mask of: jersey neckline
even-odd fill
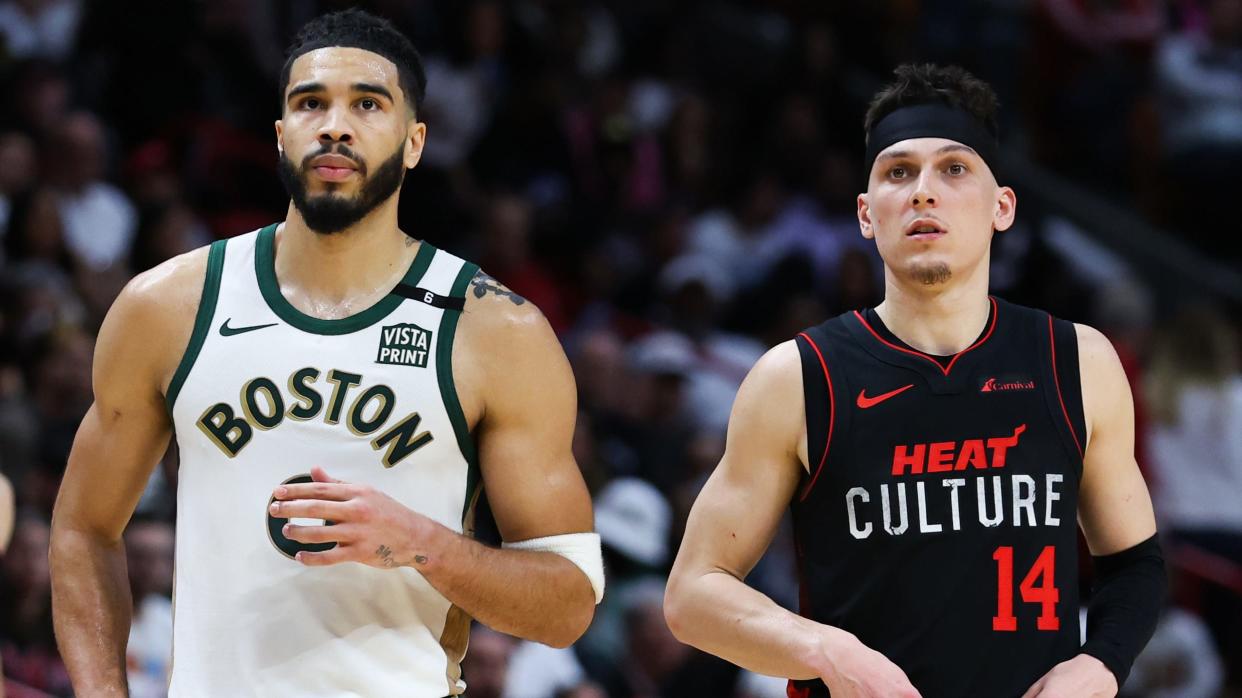
[[[863,313],[857,310],[852,313],[858,324],[860,337],[868,348],[874,348],[905,365],[932,376],[937,375],[944,379],[949,379],[954,368],[963,357],[985,344],[994,335],[999,315],[999,305],[995,297],[989,296],[989,318],[979,337],[970,345],[961,351],[947,357],[937,357],[910,347],[893,335],[876,315],[874,328]]]
[[[279,223],[273,223],[261,230],[257,236],[255,255],[255,269],[261,294],[269,307],[281,320],[298,329],[309,333],[325,335],[337,335],[355,332],[375,324],[393,312],[405,299],[400,296],[388,294],[366,309],[344,318],[334,319],[317,318],[306,314],[296,308],[285,298],[280,289],[275,270],[275,233]],[[436,249],[424,240],[400,283],[417,286],[430,265]]]

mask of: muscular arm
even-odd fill
[[[1085,418],[1087,422],[1088,436],[1079,499],[1079,520],[1092,555],[1105,556],[1129,548],[1155,535],[1156,525],[1149,493],[1135,459],[1134,409],[1131,391],[1119,358],[1107,338],[1093,328],[1077,325]]]
[[[797,346],[791,341],[772,349],[756,365],[741,386],[731,414],[725,454],[693,506],[667,588],[665,603],[666,620],[678,639],[758,673],[797,679],[824,678],[836,695],[855,696],[916,696],[900,669],[841,629],[822,625],[785,610],[743,581],[770,543],[783,512],[794,495],[807,456],[800,362]],[[787,409],[794,402],[799,409]]]
[[[592,531],[593,523],[590,498],[570,448],[576,416],[576,390],[569,364],[550,326],[533,304],[524,301],[482,274],[471,288],[454,351],[455,372],[466,411],[477,420],[476,437],[484,487],[503,539],[508,543],[561,534]],[[586,575],[568,560],[555,553],[493,548],[456,534],[447,538],[441,554],[432,556],[420,570],[446,597],[488,626],[506,633],[561,647],[573,643],[591,623],[595,597]]]
[[[803,410],[767,409],[771,405],[790,405],[789,396],[802,396],[798,351],[791,341],[776,348],[760,360],[740,388],[731,415],[725,454],[694,503],[667,588],[664,611],[671,630],[681,640],[758,673],[802,679],[821,676],[819,640],[824,628],[786,610],[761,593],[746,585],[743,580],[764,553],[799,481],[802,468],[799,450],[803,435]]]
[[[132,602],[121,536],[153,468],[168,444],[171,426],[163,402],[162,387],[188,339],[194,308],[186,315],[182,297],[192,293],[195,304],[202,281],[204,255],[193,252],[132,280],[113,305],[99,333],[93,367],[94,402],[77,431],[54,511],[50,555],[54,621],[58,645],[79,696],[127,695],[124,655],[131,620]]]

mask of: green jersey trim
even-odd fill
[[[345,318],[337,319],[321,319],[304,314],[289,303],[280,290],[275,271],[275,232],[278,224],[274,223],[262,229],[257,236],[255,255],[256,274],[261,293],[268,306],[281,320],[293,327],[308,333],[327,335],[340,335],[359,331],[377,323],[396,309],[404,300],[401,296],[389,294],[367,309]],[[426,242],[422,242],[414,259],[402,280],[405,285],[417,286],[430,265],[436,249]]]
[[[178,395],[195,362],[210,331],[217,303],[224,263],[227,240],[218,240],[210,245],[203,288],[189,343],[171,380],[165,396],[165,403],[168,411],[171,416]]]
[[[463,521],[480,479],[480,471],[476,446],[465,417],[455,385],[452,364],[452,352],[457,325],[463,311],[445,309],[440,322],[438,344],[436,350],[436,370],[443,404],[452,424],[459,448],[468,465],[465,500],[463,504]],[[458,273],[451,288],[450,298],[464,298],[467,286],[479,270],[478,265],[466,262]]]

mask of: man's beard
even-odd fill
[[[910,266],[910,272],[914,279],[924,285],[929,286],[945,283],[953,276],[950,268],[944,261],[930,264],[915,264]]]
[[[296,168],[284,153],[280,154],[278,166],[279,177],[308,228],[319,234],[331,234],[343,231],[358,222],[391,196],[401,187],[406,169],[403,163],[404,145],[398,147],[397,151],[385,161],[368,178],[365,162],[356,156],[347,146],[338,145],[317,150],[303,158],[300,170]],[[359,164],[359,175],[366,178],[356,195],[348,197],[335,193],[336,184],[328,183],[328,193],[308,196],[307,180],[311,169],[310,162],[315,157],[333,153],[345,156]]]

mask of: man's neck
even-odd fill
[[[337,233],[322,234],[309,229],[295,207],[291,203],[285,222],[276,232],[275,269],[281,292],[293,305],[306,314],[323,319],[337,319],[350,316],[371,306],[389,292],[407,271],[420,246],[397,227],[395,200],[378,207],[355,225]]]
[[[988,300],[988,271],[985,264],[969,277],[937,285],[927,286],[911,280],[899,279],[888,269],[885,273],[885,298],[876,308],[876,312],[889,330],[910,347],[931,355],[946,356],[955,354],[972,345],[983,331],[991,309]]]

